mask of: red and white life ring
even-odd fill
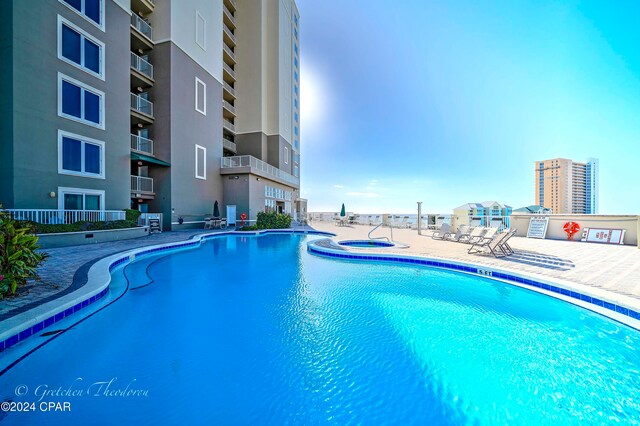
[[[580,225],[576,222],[571,221],[566,223],[565,223],[563,227],[564,231],[568,234],[568,239],[571,240],[576,233],[580,230]]]

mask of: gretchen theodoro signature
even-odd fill
[[[148,397],[150,390],[137,387],[137,379],[126,381],[120,380],[116,377],[102,381],[88,381],[81,377],[78,377],[69,384],[64,386],[45,384],[41,384],[34,386],[30,389],[27,385],[18,385],[15,389],[15,395],[19,397],[36,396],[39,402],[46,398],[58,397],[62,398],[71,397],[106,397],[111,398]]]

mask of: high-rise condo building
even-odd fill
[[[271,209],[294,215],[307,207],[299,198],[300,154],[300,17],[294,0],[42,0],[37,1],[4,0],[0,2],[0,178],[0,202],[8,209],[106,212],[129,208],[163,214],[165,229],[191,224],[200,227],[204,218],[212,214],[214,201],[220,201],[221,213],[231,224],[243,213],[254,220],[258,212]]]
[[[535,162],[535,188],[536,204],[543,207],[552,209],[553,213],[562,214],[598,214],[599,170],[598,159],[591,158],[584,162],[575,162],[569,159],[558,158]]]

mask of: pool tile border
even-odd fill
[[[573,303],[571,299],[583,303],[574,303],[580,306],[601,314],[636,329],[640,329],[638,324],[623,321],[608,314],[602,310],[621,315],[640,322],[640,311],[598,297],[562,287],[561,285],[522,276],[490,267],[464,263],[450,260],[392,254],[386,255],[375,253],[364,253],[334,250],[318,245],[317,241],[307,242],[307,249],[310,253],[331,258],[350,260],[382,262],[387,262],[432,267],[472,274],[487,278],[491,278],[499,280],[554,297],[558,295],[566,297],[560,299]],[[592,305],[597,309],[592,309],[585,305]]]
[[[97,262],[89,270],[87,284],[70,294],[59,298],[64,299],[70,296],[74,299],[70,307],[68,302],[61,304],[62,308],[50,310],[45,314],[43,320],[41,315],[31,313],[31,311],[37,311],[39,307],[18,315],[20,323],[12,327],[7,331],[0,334],[0,353],[34,335],[48,327],[74,314],[101,299],[109,292],[110,274],[115,268],[133,261],[141,257],[178,249],[196,248],[204,241],[222,236],[237,235],[258,236],[268,234],[301,234],[335,236],[335,234],[312,230],[297,230],[285,229],[279,230],[253,231],[249,232],[237,231],[229,231],[197,235],[186,241],[169,243],[147,247],[143,247],[109,256]],[[86,289],[92,280],[101,279],[101,283],[91,283],[100,287],[96,293],[94,289]],[[55,300],[49,303],[55,303]]]

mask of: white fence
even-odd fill
[[[404,215],[388,214],[358,214],[347,212],[344,220],[349,224],[372,226],[378,225],[383,223],[386,226],[396,228],[406,228],[417,229],[417,214]],[[421,229],[438,229],[444,223],[451,223],[452,215],[448,214],[422,214]],[[315,221],[332,222],[340,220],[339,213],[335,212],[313,212],[308,215],[311,222]]]
[[[134,13],[133,13],[131,17],[131,25],[150,40],[153,41],[153,30],[151,26],[145,21]]]
[[[143,114],[153,117],[154,113],[153,108],[154,107],[153,103],[131,92],[131,108]]]
[[[242,156],[221,157],[221,168],[226,169],[232,168],[249,167],[263,172],[267,174],[284,180],[295,185],[299,184],[299,179],[290,174],[279,169],[267,163],[252,156],[246,155]]]
[[[144,177],[131,175],[131,190],[137,192],[149,192],[153,193],[154,184],[153,183],[153,178]]]
[[[125,220],[125,211],[95,210],[65,210],[43,209],[7,209],[11,217],[16,220],[22,220],[45,224],[69,224],[80,221],[92,222],[103,221]]]

